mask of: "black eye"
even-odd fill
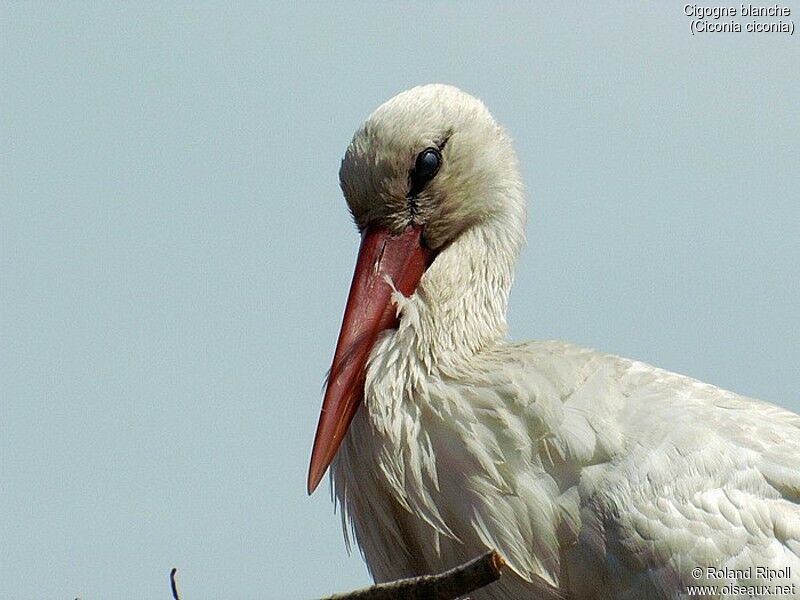
[[[424,183],[432,179],[437,173],[441,164],[441,154],[439,150],[435,148],[427,148],[417,156],[414,168],[413,177],[415,183],[424,185]]]

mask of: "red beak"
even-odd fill
[[[408,296],[414,292],[425,270],[430,263],[431,251],[423,247],[421,240],[422,229],[418,226],[411,226],[396,237],[384,228],[369,228],[364,232],[334,357],[328,380],[312,452],[308,478],[308,494],[315,490],[335,455],[359,406],[363,402],[367,358],[380,332],[397,326],[396,308],[391,300],[393,290],[386,280],[387,275],[401,294]]]

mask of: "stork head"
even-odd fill
[[[340,184],[362,239],[353,280],[326,390],[312,454],[308,483],[309,494],[316,488],[336,452],[364,396],[365,372],[369,353],[381,332],[397,326],[397,309],[392,300],[394,290],[410,297],[421,287],[434,303],[438,296],[471,293],[460,281],[481,280],[484,262],[510,286],[511,270],[524,237],[525,205],[516,156],[509,137],[494,120],[482,102],[452,86],[434,84],[417,87],[397,95],[378,108],[355,133],[340,167]],[[492,281],[486,288],[502,299],[502,328],[505,320],[505,284]]]
[[[521,187],[516,156],[509,137],[495,121],[481,101],[452,86],[435,84],[417,87],[397,95],[378,108],[357,131],[345,154],[340,171],[340,183],[351,212],[360,231],[381,227],[397,235],[410,226],[418,226],[425,246],[435,253],[457,238],[460,233],[472,226],[510,212],[524,215],[524,203],[513,204],[521,199]]]

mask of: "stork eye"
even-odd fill
[[[417,156],[414,168],[413,177],[415,183],[424,185],[424,183],[432,179],[437,173],[441,164],[441,154],[439,150],[435,148],[427,148]]]

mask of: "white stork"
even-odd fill
[[[356,132],[340,167],[341,186],[362,239],[313,448],[308,483],[311,494],[329,466],[347,537],[349,524],[375,581],[443,571],[496,547],[510,568],[500,581],[475,594],[473,598],[648,598],[768,596],[766,585],[785,585],[783,597],[800,597],[800,417],[781,408],[638,362],[558,342],[505,342],[507,302],[526,221],[524,192],[511,140],[479,100],[449,85],[426,85],[401,93],[378,108]],[[692,593],[690,585],[712,585]]]

